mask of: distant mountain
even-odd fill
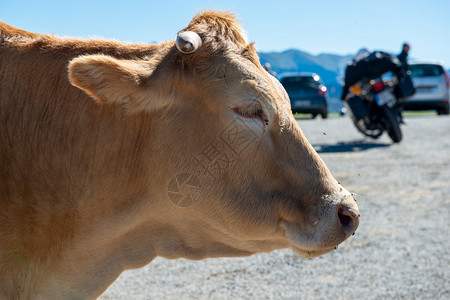
[[[271,64],[272,70],[279,74],[287,72],[299,72],[303,71],[310,72],[314,72],[318,74],[326,84],[330,83],[334,83],[338,81],[338,77],[342,77],[341,73],[345,68],[346,63],[351,59],[351,56],[344,56],[333,54],[322,54],[315,56],[303,51],[292,49],[279,53],[280,52],[259,53],[261,62],[263,64],[267,62]]]
[[[329,109],[332,113],[340,110],[342,106],[341,100],[339,99],[342,89],[341,85],[346,64],[353,57],[349,55],[345,56],[333,54],[326,54],[312,55],[306,52],[294,49],[290,49],[283,52],[263,52],[259,53],[261,64],[270,63],[272,72],[273,71],[280,75],[289,72],[313,72],[319,75],[328,89],[330,98]]]

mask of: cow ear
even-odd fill
[[[98,102],[105,102],[115,104],[126,104],[133,105],[133,101],[140,103],[143,92],[142,79],[150,76],[152,72],[152,68],[143,61],[131,60],[121,60],[105,55],[89,55],[77,57],[69,63],[69,77],[71,84],[85,91]]]

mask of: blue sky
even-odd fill
[[[175,39],[176,32],[186,26],[194,15],[200,10],[211,9],[232,11],[236,13],[251,41],[255,42],[260,51],[281,51],[294,48],[316,54],[323,53],[352,54],[362,47],[398,53],[403,42],[408,41],[411,45],[410,57],[417,59],[442,59],[450,68],[450,1],[446,0],[389,0],[365,1],[361,0],[335,1],[318,0],[310,1],[295,0],[277,1],[214,0],[118,1],[93,1],[79,0],[75,1],[17,0],[0,0],[0,20],[16,27],[35,32],[87,38],[92,37],[101,37],[131,42],[158,42]]]

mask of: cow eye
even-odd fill
[[[269,121],[260,104],[251,104],[253,105],[238,106],[230,108],[235,112],[235,113],[244,118],[251,119],[259,119],[266,127],[269,123]]]

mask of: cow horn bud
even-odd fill
[[[179,51],[186,54],[192,53],[198,50],[201,45],[202,45],[202,41],[200,37],[197,33],[190,31],[186,31],[179,33],[176,40],[176,45]]]

